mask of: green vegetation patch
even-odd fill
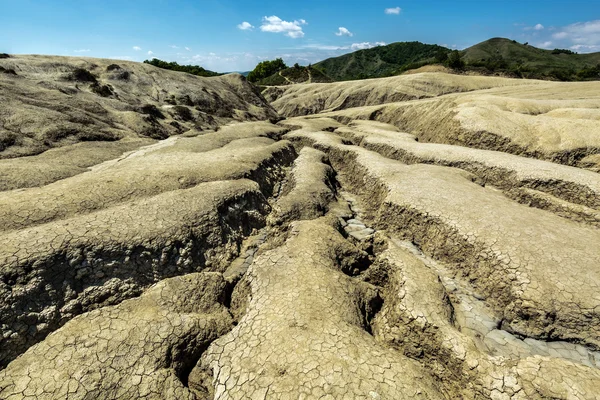
[[[198,76],[207,77],[219,76],[223,74],[207,70],[199,66],[193,65],[180,65],[176,62],[167,62],[154,58],[151,60],[145,60],[144,63],[152,65],[156,67],[168,70],[183,72]]]

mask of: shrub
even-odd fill
[[[115,64],[110,64],[106,69],[107,72],[118,70],[120,70],[122,69],[119,65]]]
[[[457,50],[453,50],[448,57],[448,66],[453,69],[457,70],[461,70],[464,69],[465,65],[464,61],[461,59],[460,54]]]
[[[92,73],[85,69],[81,68],[76,68],[78,69],[73,70],[69,76],[68,79],[73,81],[84,82],[88,82],[97,83],[97,79],[96,78]]]
[[[188,73],[194,75],[206,77],[218,76],[222,75],[222,74],[207,70],[199,66],[191,65],[180,65],[176,62],[167,62],[154,58],[151,60],[146,60],[142,63],[148,64],[164,69]]]
[[[10,55],[6,53],[0,53],[0,59],[3,59],[10,58]]]
[[[122,70],[120,71],[114,75],[114,79],[121,80],[129,80],[130,76],[130,72],[126,70]]]
[[[179,105],[173,107],[173,109],[176,115],[184,121],[191,121],[194,119],[193,115],[191,111],[188,107]]]
[[[11,146],[15,144],[16,144],[17,138],[17,137],[14,133],[6,131],[0,131],[0,151],[2,151]]]
[[[570,50],[566,49],[560,49],[556,48],[558,49],[554,49],[551,54],[564,54],[571,55],[576,54],[576,53]]]
[[[113,95],[114,93],[112,87],[109,85],[101,85],[97,82],[91,85],[91,91],[103,97],[109,97]]]
[[[0,66],[0,72],[7,74],[13,75],[17,75],[16,71],[13,69],[5,69],[4,67]]]
[[[161,111],[154,105],[148,104],[141,106],[140,111],[141,113],[152,116],[152,117],[160,119],[164,119],[165,118]]]
[[[169,97],[164,100],[167,103],[172,105],[176,105],[177,103],[177,102],[174,95],[170,95]]]

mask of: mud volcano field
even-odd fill
[[[429,73],[351,82],[270,87],[262,94],[239,75],[202,78],[136,63],[39,56],[15,56],[0,60],[0,218],[0,399],[600,399],[600,83],[563,83]]]

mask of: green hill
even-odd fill
[[[338,81],[371,78],[395,75],[405,70],[418,67],[435,61],[438,54],[447,54],[450,50],[442,46],[425,44],[418,42],[399,42],[363,50],[324,60],[313,65],[328,76]]]
[[[600,79],[600,53],[576,54],[569,50],[556,49],[552,50],[545,50],[504,38],[493,38],[461,51],[461,58],[466,64],[466,68],[472,70],[479,70],[483,72],[506,72],[529,78],[551,78],[563,80],[592,79]]]

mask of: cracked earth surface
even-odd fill
[[[173,136],[159,142],[131,137],[114,146],[96,145],[97,156],[82,163],[89,147],[67,143],[39,155],[2,161],[8,178],[0,181],[0,399],[8,399],[473,399],[598,399],[600,391],[600,177],[593,167],[598,125],[591,92],[581,88],[581,99],[544,97],[562,85],[494,78],[419,74],[353,83],[293,85],[264,92],[277,111],[290,118],[277,123],[220,119],[216,130]],[[543,139],[568,134],[559,123],[545,130],[544,125],[557,118],[579,119],[572,142]],[[224,92],[219,96],[257,114],[274,115],[273,109],[259,110]],[[465,120],[480,129],[484,142],[472,143]],[[18,59],[22,76],[41,74],[39,63],[29,70]],[[498,117],[510,119],[511,130],[499,129]],[[541,110],[545,115],[533,128],[531,117]],[[419,109],[424,106],[422,120],[408,121]],[[445,123],[436,126],[431,114],[437,112]],[[210,90],[231,78],[215,78]],[[11,107],[28,97],[22,93]],[[160,90],[160,75],[152,86]],[[77,160],[66,161],[70,150]],[[440,128],[428,136],[423,130]]]

